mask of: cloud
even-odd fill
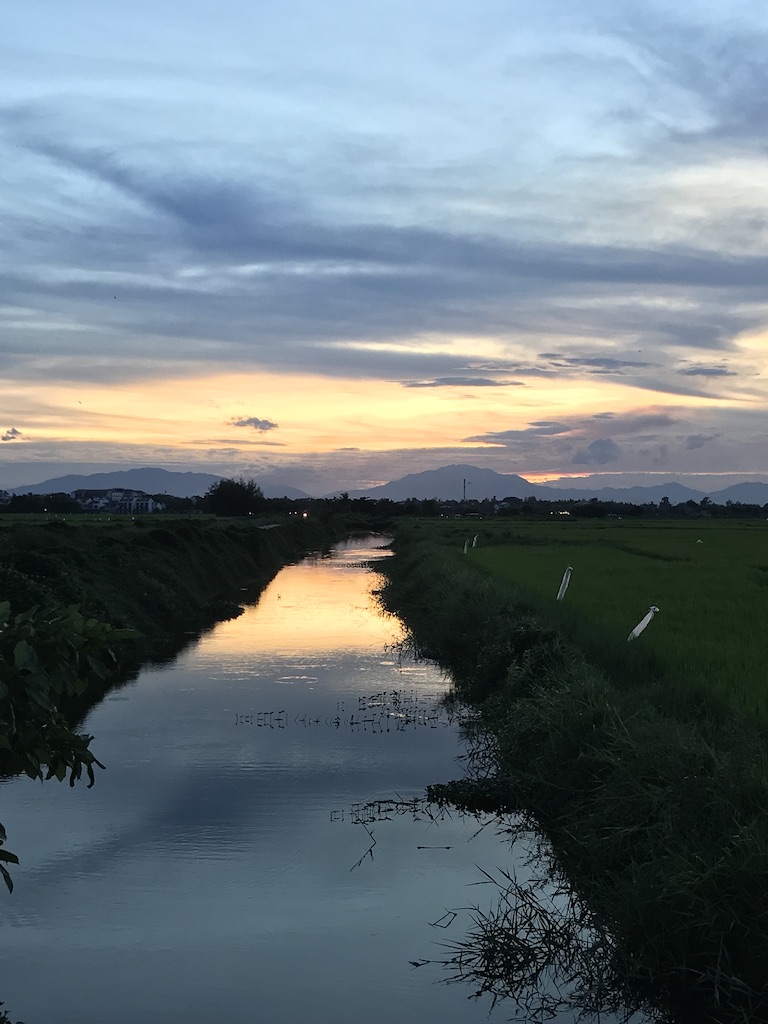
[[[477,442],[504,445],[513,442],[569,433],[574,428],[567,424],[551,421],[536,421],[529,427],[524,429],[493,432],[463,438],[464,443]]]
[[[642,379],[638,378],[633,380],[633,386],[642,389],[657,393],[711,399],[718,396],[710,390],[679,384],[672,380],[666,380],[659,378]]]
[[[694,450],[699,449],[716,439],[717,435],[705,435],[700,434],[696,435],[690,435],[686,438],[685,447],[688,450]]]
[[[571,460],[573,464],[598,464],[602,465],[618,460],[621,453],[619,448],[612,440],[603,438],[594,441],[585,448],[574,453]]]
[[[601,356],[568,356],[562,353],[554,352],[539,353],[540,358],[550,360],[554,367],[584,368],[593,373],[619,373],[628,368],[643,368],[654,365],[647,361],[632,360]]]
[[[597,456],[611,453],[613,442],[602,437],[606,429],[606,423],[610,423],[610,431],[615,436],[643,435],[650,431],[656,431],[675,425],[679,418],[671,412],[658,411],[652,407],[650,411],[631,411],[626,413],[604,412],[589,416],[575,417],[568,422],[553,420],[532,420],[527,428],[491,432],[464,438],[464,442],[470,442],[505,445],[515,445],[520,442],[559,436],[568,434],[583,441],[592,438],[597,447],[593,449],[591,444],[575,453],[582,460],[587,452],[587,461],[598,461]]]
[[[636,413],[631,412],[620,414],[614,414],[610,417],[611,423],[611,434],[632,434],[643,431],[671,426],[678,422],[678,417],[668,412],[660,412]],[[598,415],[591,419],[604,419],[605,417]]]
[[[400,382],[397,412],[381,407],[381,444],[390,443],[386,419],[424,407],[427,389],[465,389],[464,406],[507,403],[510,419],[466,418],[460,428],[500,464],[514,454],[519,472],[609,456],[608,437],[621,448],[621,467],[637,467],[661,441],[669,444],[668,465],[737,465],[737,439],[765,436],[738,430],[709,400],[721,397],[730,410],[767,403],[763,380],[745,378],[752,340],[767,323],[768,221],[765,212],[768,37],[763,16],[744,1],[701,9],[590,0],[575,13],[560,1],[554,23],[547,5],[529,4],[522,35],[509,11],[491,24],[450,3],[441,22],[441,47],[431,46],[432,16],[414,4],[396,76],[386,62],[387,46],[371,47],[364,21],[346,20],[344,33],[331,31],[340,5],[324,7],[328,36],[312,51],[282,7],[268,17],[273,55],[255,70],[236,38],[206,19],[192,26],[182,57],[168,49],[173,15],[161,9],[140,55],[119,31],[93,36],[65,31],[65,14],[52,9],[48,54],[40,52],[29,17],[29,53],[17,54],[15,84],[1,110],[0,159],[7,170],[0,277],[0,364],[6,379],[32,385],[253,373],[315,374],[325,379]],[[276,444],[277,423],[246,414],[210,432],[210,444],[231,454]],[[681,409],[590,418],[590,410],[679,402]],[[10,385],[4,415],[31,428],[33,412]],[[361,435],[334,419],[328,436],[362,444]],[[402,39],[403,21],[394,13],[384,36]],[[26,455],[31,445],[8,444],[8,460]],[[688,444],[723,431],[723,444]],[[223,400],[219,418],[244,409]],[[306,443],[292,423],[289,448]],[[61,419],[60,445],[73,423]]]
[[[286,448],[286,443],[258,438],[237,439],[227,438],[201,438],[197,437],[177,442],[181,448],[198,448],[202,446],[215,446],[217,451],[229,450],[242,455],[250,448],[262,448],[267,447]]]
[[[717,145],[762,150],[768,109],[768,34],[761,24],[739,25],[737,18],[726,25],[716,19],[696,20],[683,17],[677,10],[656,8],[653,13],[633,11],[624,36],[651,73],[658,97],[666,92],[669,115],[656,119],[670,145],[710,147]]]
[[[10,427],[0,438],[0,441],[7,442],[24,439],[22,433],[14,427]]]
[[[229,421],[232,426],[244,428],[250,427],[261,433],[269,431],[278,428],[278,424],[268,419],[261,419],[257,417],[247,417],[249,418],[233,419]]]
[[[478,377],[459,377],[446,377],[429,380],[413,381],[401,381],[403,386],[409,388],[465,387],[498,387],[525,386],[523,382],[517,381],[500,380]]]
[[[733,371],[728,369],[726,365],[722,364],[718,365],[695,365],[679,369],[676,372],[681,375],[692,376],[717,377],[732,376],[738,375]]]
[[[546,420],[537,420],[530,423],[529,431],[533,433],[544,434],[557,434],[567,432],[573,429],[571,425],[556,421]]]
[[[658,447],[652,461],[655,466],[666,465],[669,453],[669,446],[665,444],[658,445]]]
[[[687,242],[653,245],[631,232],[613,245],[559,232],[554,217],[548,226],[558,237],[533,236],[512,219],[505,230],[478,230],[460,221],[364,220],[357,209],[333,218],[321,195],[300,194],[275,178],[229,168],[194,173],[181,170],[179,161],[151,161],[138,147],[83,146],[73,128],[42,104],[10,117],[9,136],[28,157],[63,171],[82,198],[74,222],[56,204],[43,221],[19,213],[14,222],[15,244],[25,257],[7,266],[2,285],[16,306],[36,309],[46,331],[33,322],[16,327],[17,347],[3,363],[25,377],[33,352],[44,358],[60,351],[60,333],[51,322],[71,320],[72,354],[86,357],[68,373],[114,375],[126,356],[134,373],[147,372],[162,359],[174,361],[178,337],[184,337],[187,361],[261,362],[290,371],[300,365],[335,375],[364,373],[403,381],[407,387],[512,386],[522,382],[467,375],[467,354],[383,352],[333,346],[363,339],[412,340],[415,335],[472,333],[540,345],[543,335],[555,342],[538,365],[525,359],[507,361],[504,373],[535,375],[614,375],[635,380],[639,371],[666,367],[656,356],[665,345],[725,351],[739,332],[762,323],[761,297],[768,270],[768,256],[762,252],[733,255]],[[124,354],[120,360],[89,361],[106,332]],[[604,338],[611,351],[572,351],[580,338]],[[632,347],[651,355],[630,355]]]

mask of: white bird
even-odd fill
[[[659,610],[658,606],[652,605],[647,613],[643,618],[631,632],[627,638],[628,642],[638,637],[648,625],[654,616]]]

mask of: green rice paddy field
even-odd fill
[[[768,521],[614,522],[572,522],[504,524],[477,524],[478,544],[467,553],[471,562],[498,577],[519,586],[539,613],[557,624],[595,662],[603,666],[616,684],[651,686],[668,707],[678,702],[690,709],[692,699],[713,714],[730,707],[768,721]],[[644,632],[629,644],[626,637],[654,604],[659,610]],[[566,566],[574,569],[567,593],[561,603],[555,600]]]

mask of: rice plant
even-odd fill
[[[708,524],[619,523],[605,526],[584,523],[526,524],[501,544],[494,544],[494,531],[488,529],[483,546],[469,553],[473,563],[501,579],[517,585],[537,607],[606,670],[617,684],[651,686],[665,704],[710,701],[715,714],[723,701],[768,721],[768,632],[763,625],[768,619],[768,524],[727,521]],[[662,609],[627,653],[627,635],[652,605]],[[573,578],[563,601],[553,601],[565,564],[573,565]]]

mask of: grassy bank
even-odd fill
[[[510,560],[519,568],[530,553],[510,537],[497,549],[488,548],[488,526],[422,524],[397,534],[395,558],[386,563],[385,603],[404,618],[422,655],[436,659],[451,672],[460,695],[480,708],[489,775],[431,789],[431,796],[469,808],[530,811],[554,845],[559,864],[614,941],[611,954],[613,984],[653,994],[660,1005],[675,1007],[687,1020],[768,1021],[768,760],[764,748],[764,719],[748,712],[729,696],[721,701],[704,676],[689,688],[683,663],[673,668],[648,643],[626,643],[627,634],[651,602],[644,594],[627,625],[619,616],[621,641],[613,645],[604,623],[594,621],[587,607],[567,609],[553,600],[566,560],[555,545],[539,542],[540,559],[530,558],[526,588],[508,581]],[[480,546],[463,555],[463,539],[480,532]],[[676,673],[681,685],[673,699],[662,699]],[[549,557],[555,577],[554,592],[547,577]]]
[[[279,568],[310,551],[322,549],[343,537],[351,525],[343,520],[302,519],[288,516],[259,522],[252,519],[176,518],[114,518],[107,523],[87,516],[79,520],[32,522],[0,519],[0,600],[9,601],[14,614],[35,606],[77,605],[82,613],[117,627],[139,630],[140,638],[121,644],[120,660],[124,670],[138,667],[143,661],[172,655],[190,634],[216,621],[239,613],[241,600],[255,597]],[[81,712],[98,694],[91,688],[76,705]]]

